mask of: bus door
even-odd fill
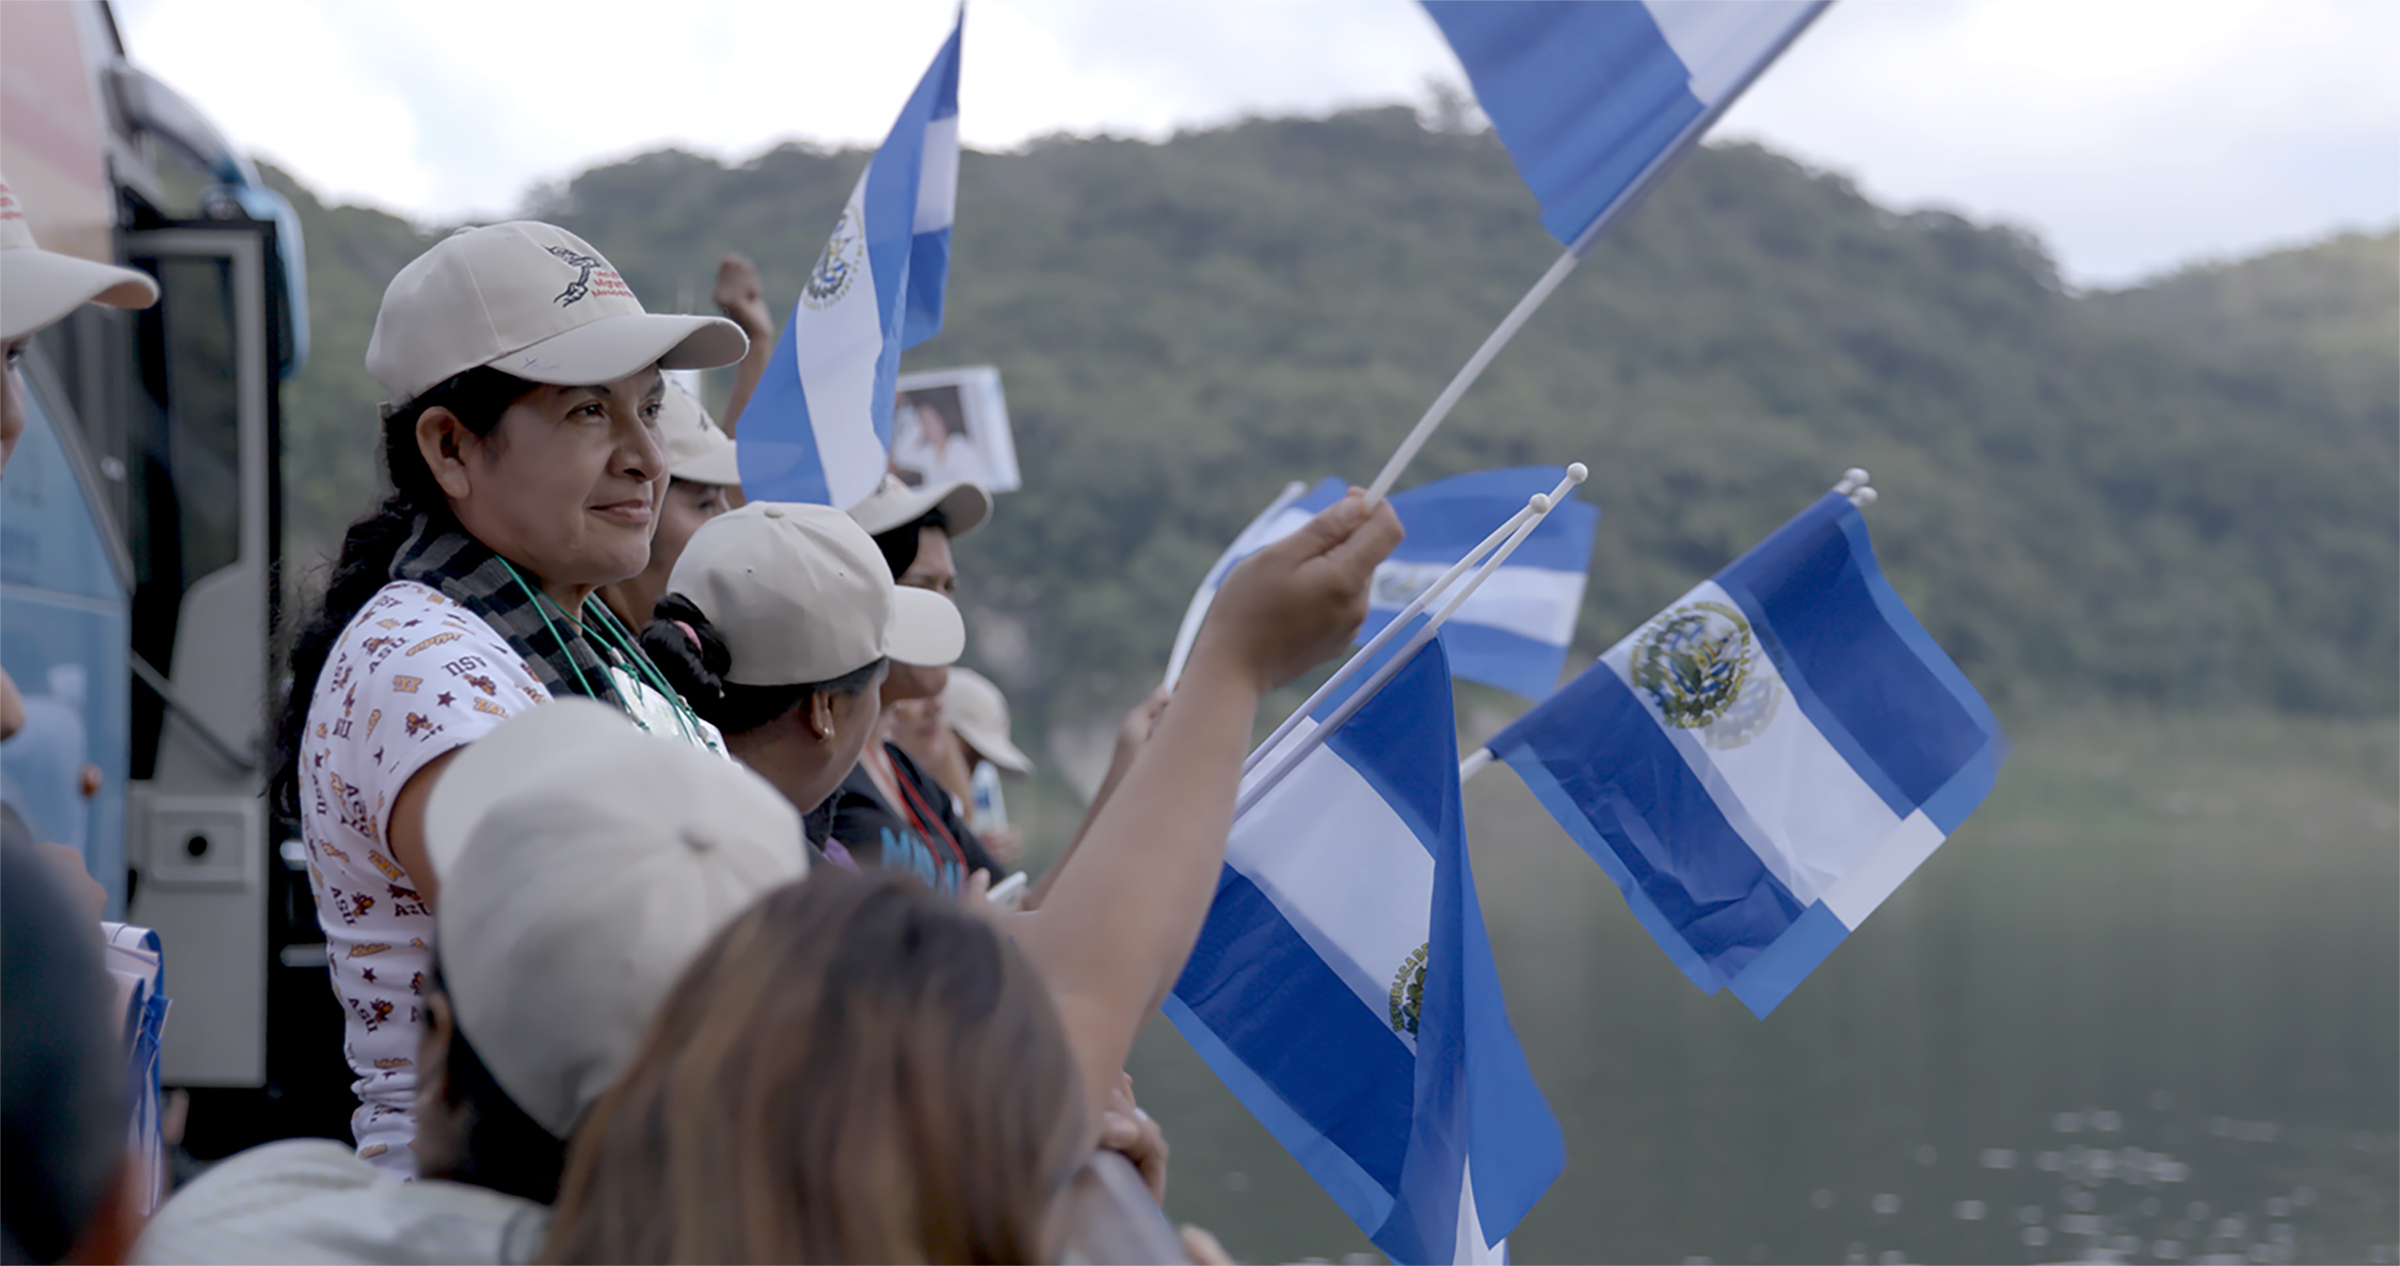
[[[274,228],[260,221],[174,222],[122,235],[123,257],[161,282],[161,302],[137,316],[133,340],[134,384],[123,409],[124,520],[133,569],[130,611],[129,793],[126,815],[129,921],[156,929],[166,948],[166,985],[173,1007],[163,1046],[162,1082],[191,1087],[260,1087],[266,1085],[271,906],[278,871],[262,796],[270,749],[270,635],[275,626],[279,539],[277,342],[269,291]]]

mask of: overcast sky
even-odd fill
[[[2034,229],[2078,285],[2117,286],[2199,259],[2239,257],[2347,228],[2385,228],[2400,217],[2400,2],[2364,0],[1842,0],[1754,87],[1713,136],[1750,138],[1853,179],[1874,199],[1902,210],[1931,205]],[[377,205],[428,224],[505,213],[536,183],[667,144],[738,161],[788,139],[863,145],[878,142],[950,23],[950,0],[845,3],[685,0],[116,0],[131,56],[200,104],[237,143],[289,169],[328,199]],[[1057,131],[1157,137],[1254,114],[1318,113],[1353,104],[1425,99],[1428,79],[1464,80],[1431,23],[1409,0],[974,0],[968,16],[960,106],[968,145],[1000,151]]]

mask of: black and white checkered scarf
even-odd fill
[[[609,646],[587,635],[577,620],[562,618],[555,610],[547,622],[531,590],[517,580],[501,557],[451,522],[436,523],[431,515],[420,514],[390,564],[391,579],[425,584],[473,612],[505,638],[551,695],[584,694],[621,707],[610,685],[609,668],[622,665],[622,657]]]

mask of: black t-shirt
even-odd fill
[[[888,805],[865,767],[854,768],[835,792],[808,817],[808,837],[837,841],[861,867],[878,867],[914,874],[943,895],[954,895],[973,870],[987,870],[995,882],[1004,874],[953,809],[950,795],[895,744],[883,747],[891,762],[905,805]]]

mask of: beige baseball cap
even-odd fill
[[[739,485],[741,481],[735,440],[723,432],[702,404],[680,384],[670,381],[664,391],[659,424],[672,478],[711,485]]]
[[[149,307],[161,293],[155,280],[143,272],[40,249],[21,204],[0,174],[0,340],[12,340],[48,326],[88,301],[130,310]]]
[[[960,613],[946,596],[896,585],[871,536],[848,514],[820,504],[752,502],[708,521],[693,534],[669,577],[668,591],[690,600],[703,612],[727,646],[731,661],[724,680],[751,687],[813,684],[843,676],[886,656],[903,664],[931,667],[951,664],[963,650],[965,634]]]
[[[942,697],[944,721],[975,751],[1003,770],[1020,775],[1031,773],[1033,761],[1012,743],[1008,704],[1001,689],[987,678],[968,668],[952,667]]]
[[[615,269],[589,244],[562,229],[531,220],[460,229],[402,268],[386,289],[366,356],[366,367],[397,408],[463,371],[485,365],[539,383],[567,386],[610,382],[655,363],[663,368],[709,368],[741,360],[748,342],[738,327],[721,317],[648,314]]]
[[[695,954],[755,898],[806,876],[808,864],[801,817],[781,793],[745,766],[672,738],[645,733],[621,712],[592,700],[570,697],[535,706],[463,748],[442,773],[427,804],[424,841],[442,888],[435,916],[438,952],[458,1024],[508,1095],[542,1126],[563,1139],[622,1072],[671,987]]]
[[[967,480],[913,489],[895,476],[887,475],[881,487],[847,511],[871,535],[878,535],[911,522],[938,508],[943,512],[949,536],[954,540],[975,530],[987,520],[993,507],[990,492]]]

